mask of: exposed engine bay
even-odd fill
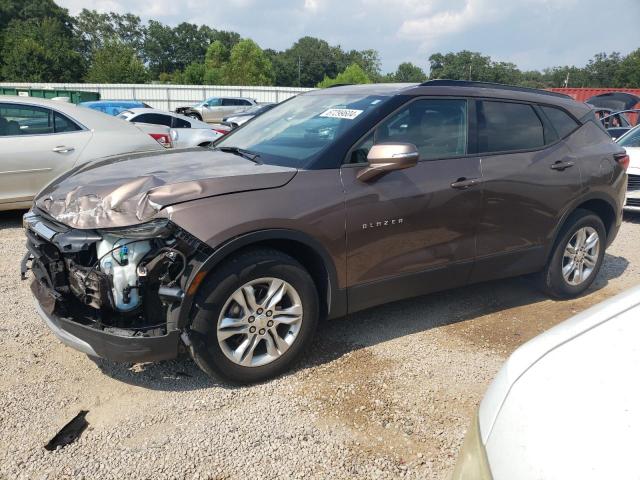
[[[161,336],[176,328],[177,315],[172,315],[172,310],[178,308],[188,276],[208,253],[208,247],[166,219],[161,219],[130,227],[106,230],[75,230],[34,212],[25,216],[28,254],[23,261],[22,274],[27,273],[29,260],[35,279],[32,288],[48,313],[119,336]],[[48,297],[49,301],[43,303],[42,297]]]

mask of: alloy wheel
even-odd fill
[[[217,326],[217,337],[219,345],[227,358],[236,364],[247,367],[256,367],[268,364],[281,357],[295,341],[300,331],[303,319],[303,308],[299,294],[292,285],[281,279],[270,277],[250,281],[239,288],[228,298],[221,311]]]
[[[600,240],[599,235],[596,229],[588,225],[577,230],[572,236],[566,246],[564,251],[562,263],[562,273],[565,280],[568,284],[575,286],[579,285],[586,281],[594,272],[598,259],[600,248]]]

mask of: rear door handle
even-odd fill
[[[556,170],[562,171],[573,166],[574,166],[574,162],[569,161],[565,162],[561,161],[557,161],[552,164],[550,168]]]
[[[481,183],[481,178],[473,178],[469,179],[462,177],[455,181],[456,182],[451,183],[451,187],[455,189],[465,190]]]
[[[58,146],[54,148],[53,147],[52,151],[58,153],[68,153],[74,151],[75,149],[74,147]]]

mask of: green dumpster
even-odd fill
[[[39,98],[50,99],[60,97],[70,97],[70,102],[76,104],[87,101],[95,101],[100,100],[100,94],[96,92],[81,91],[73,90],[47,89],[35,89],[16,87],[0,87],[0,95],[8,95],[29,96]]]

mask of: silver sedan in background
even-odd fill
[[[135,152],[158,150],[171,146],[170,130],[166,127],[151,125],[135,125],[90,109],[63,102],[26,97],[0,96],[0,210],[28,208],[35,194],[52,180],[73,167],[102,157]]]

